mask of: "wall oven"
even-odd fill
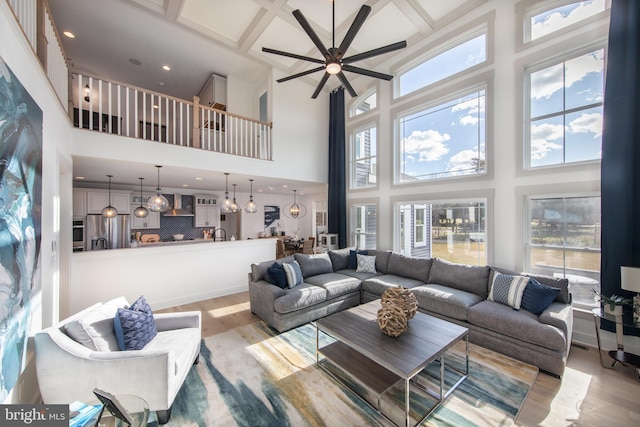
[[[85,250],[85,219],[74,219],[72,225],[73,246],[72,247],[73,252],[80,252]]]

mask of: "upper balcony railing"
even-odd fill
[[[89,130],[201,149],[208,151],[259,159],[272,160],[271,124],[199,104],[199,99],[196,95],[191,102],[133,86],[89,76],[77,74],[70,75],[68,66],[59,36],[48,8],[48,2],[41,0],[8,0],[27,39],[40,60],[54,89],[64,108],[72,107],[68,113],[75,126]],[[71,77],[71,91],[68,83]]]
[[[200,105],[197,95],[191,102],[155,92],[132,86],[74,73],[72,86],[73,102],[73,120],[74,126],[95,131],[201,149],[221,153],[268,160],[272,160],[271,124],[244,117],[221,110]]]

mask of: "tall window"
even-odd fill
[[[411,69],[403,73],[398,76],[399,85],[398,96],[402,96],[428,86],[434,83],[461,72],[476,65],[486,61],[486,49],[487,39],[486,32],[459,44],[437,55],[433,56]]]
[[[375,186],[376,182],[376,166],[377,142],[376,127],[374,126],[357,132],[353,134],[352,138],[351,175],[352,173],[351,188],[362,188]]]
[[[590,289],[600,289],[600,238],[601,232],[600,197],[556,197],[552,198],[530,198],[528,205],[528,271],[559,277],[569,278],[574,304],[594,305],[594,299]]]
[[[398,117],[400,135],[399,148],[399,182],[410,182],[451,177],[463,175],[480,174],[485,172],[485,106],[486,100],[484,88],[454,99]]]
[[[397,239],[398,251],[407,255],[419,257],[436,257],[455,262],[476,265],[486,265],[487,261],[486,250],[486,203],[482,200],[474,201],[448,201],[431,203],[427,201],[399,204],[398,209],[400,230],[396,233]]]
[[[540,12],[538,7],[534,12],[527,13],[525,23],[525,41],[535,40],[559,30],[584,20],[606,9],[606,0],[587,0],[585,1],[577,1],[554,8]],[[549,4],[554,2],[545,2]]]
[[[586,161],[600,160],[601,155],[604,73],[604,49],[598,49],[546,67],[528,71],[529,101],[529,164],[530,168]]]
[[[352,207],[352,219],[354,240],[353,244],[359,248],[368,249],[376,249],[377,210],[377,206],[374,204],[357,204]]]
[[[377,92],[373,92],[365,98],[352,108],[351,112],[351,116],[356,116],[367,112],[377,107]]]

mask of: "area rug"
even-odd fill
[[[259,322],[203,339],[199,364],[192,368],[174,403],[171,418],[167,426],[252,426],[341,426],[386,426],[394,425],[368,405],[354,392],[333,378],[326,370],[333,370],[333,374],[344,379],[338,369],[327,363],[324,369],[315,364],[316,331],[314,326],[309,324],[281,334]],[[470,344],[470,375],[449,397],[446,401],[423,422],[424,426],[511,426],[538,375],[537,368],[480,347]],[[462,345],[446,354],[447,360],[462,363]],[[429,406],[429,402],[422,402],[421,393],[412,393],[412,403],[419,411]],[[321,345],[331,342],[331,338],[321,335]],[[439,372],[437,362],[432,370]],[[456,378],[446,378],[450,384]],[[416,420],[422,417],[413,414]]]

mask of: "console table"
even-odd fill
[[[624,342],[623,327],[640,328],[640,322],[634,321],[633,313],[627,313],[630,315],[613,315],[608,313],[604,313],[600,307],[592,310],[594,318],[598,348],[601,366],[608,369],[613,369],[618,362],[623,364],[635,367],[638,380],[640,381],[640,356],[635,354],[624,351]],[[611,350],[607,353],[613,360],[610,365],[606,364],[602,357],[600,333],[600,326],[597,321],[601,318],[615,323],[616,327],[616,336],[617,350]]]

